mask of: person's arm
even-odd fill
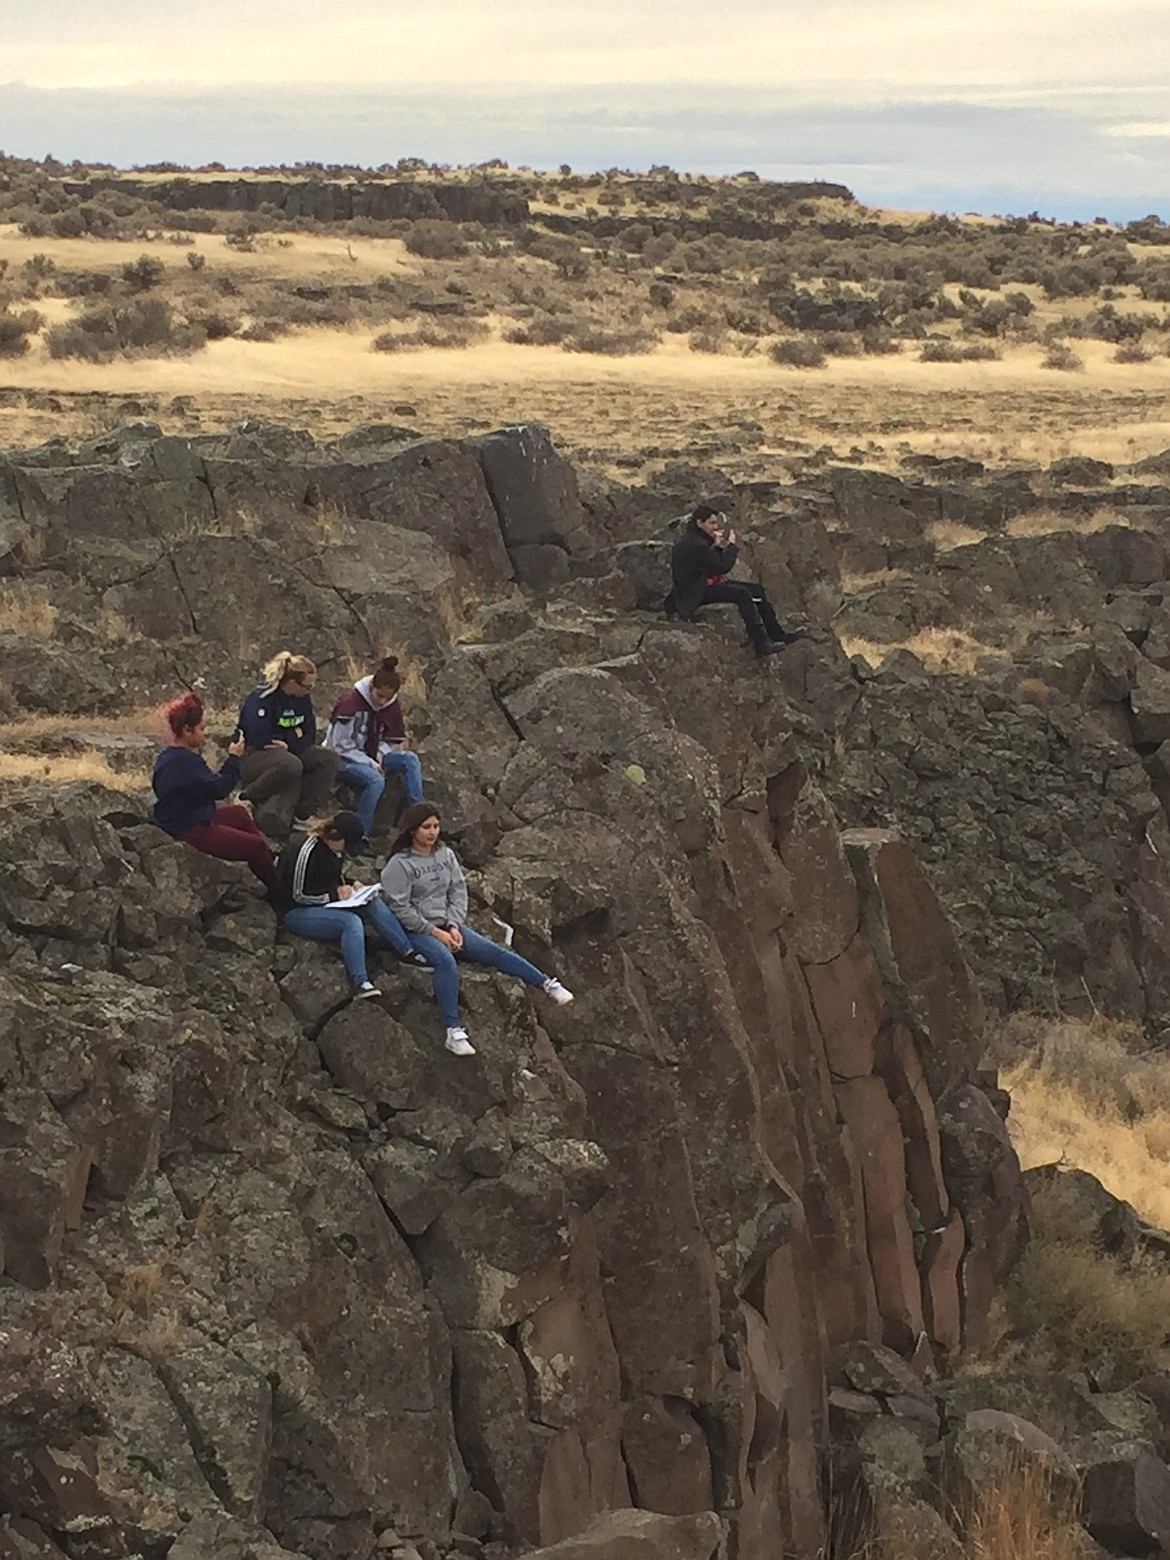
[[[356,714],[332,718],[326,732],[324,746],[328,749],[336,752],[349,761],[375,763],[365,752],[358,739]]]
[[[310,700],[304,723],[305,746],[312,746],[316,744],[317,738],[317,728],[314,709]]]
[[[468,894],[466,882],[461,866],[453,851],[448,848],[450,874],[447,892],[447,913],[448,921],[457,927],[462,927],[466,922],[468,910]]]
[[[406,931],[420,934],[429,932],[431,927],[413,903],[412,893],[414,882],[405,854],[401,852],[390,857],[380,876],[384,901]]]
[[[240,766],[239,757],[229,751],[217,772],[207,772],[212,789],[212,794],[216,800],[222,800],[229,796],[239,783],[240,775]]]
[[[393,751],[406,745],[406,732],[403,714],[396,694],[391,701],[379,711],[379,746],[384,745]]]
[[[315,838],[309,838],[298,850],[292,873],[291,895],[294,907],[324,906],[340,898],[341,874],[340,860],[330,848]]]
[[[737,560],[739,548],[736,542],[732,541],[722,548],[714,545],[710,546],[710,566],[707,572],[714,574],[726,574],[731,572]]]

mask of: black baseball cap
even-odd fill
[[[333,834],[343,840],[347,849],[352,851],[360,845],[365,837],[365,832],[361,821],[357,814],[351,811],[340,811],[332,818],[331,827]]]
[[[704,503],[700,503],[693,510],[690,517],[692,521],[700,521],[719,516],[719,511],[709,504]]]

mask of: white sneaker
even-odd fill
[[[380,997],[383,993],[368,980],[359,985],[354,992],[354,1000],[360,1000]]]
[[[463,1056],[476,1055],[475,1048],[471,1045],[466,1032],[462,1027],[447,1028],[445,1043],[446,1049],[454,1055]]]
[[[551,977],[544,982],[542,989],[557,1005],[565,1005],[574,1001],[574,994],[566,988],[556,979]]]

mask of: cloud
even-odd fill
[[[98,87],[172,82],[274,85],[287,81],[376,86],[574,86],[591,81],[630,85],[689,80],[715,87],[752,85],[839,99],[843,87],[866,100],[973,93],[1030,83],[1090,87],[1103,82],[1160,84],[1170,80],[1170,11],[1162,0],[1027,0],[850,0],[643,0],[494,0],[333,0],[204,0],[197,6],[160,6],[156,0],[119,0],[117,7],[84,0],[38,0],[5,28],[5,72],[40,87]]]
[[[1160,122],[1141,122],[1114,124],[1106,127],[1105,133],[1111,137],[1142,139],[1159,139],[1170,138],[1170,120]]]

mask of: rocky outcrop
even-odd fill
[[[251,212],[273,207],[289,220],[333,223],[355,220],[442,219],[491,225],[518,225],[528,219],[528,202],[519,191],[499,182],[418,181],[406,179],[299,179],[288,177],[182,177],[145,180],[119,175],[64,182],[66,192],[86,200],[99,191],[110,191],[148,201],[172,210]]]
[[[719,628],[671,625],[627,610],[606,529],[540,433],[504,434],[479,446],[394,439],[337,452],[258,426],[193,445],[138,428],[53,465],[27,453],[7,463],[4,566],[13,589],[59,602],[48,677],[32,683],[27,636],[1,645],[25,707],[85,710],[159,696],[178,670],[227,708],[261,656],[283,641],[312,651],[327,676],[391,640],[413,660],[417,744],[446,825],[472,872],[477,917],[502,916],[523,951],[565,978],[578,1000],[559,1010],[486,973],[464,981],[478,1058],[457,1063],[443,1051],[427,981],[391,965],[382,1002],[338,1007],[345,985],[332,951],[286,937],[241,869],[200,857],[146,824],[140,798],[87,786],[18,796],[0,818],[1,1039],[5,1378],[0,1384],[1,1501],[28,1541],[79,1559],[125,1553],[351,1560],[411,1543],[420,1555],[528,1550],[689,1560],[725,1543],[739,1560],[818,1552],[825,1539],[825,1450],[837,1353],[866,1343],[908,1399],[982,1329],[989,1300],[1026,1238],[1026,1194],[1001,1120],[976,1084],[983,1007],[949,924],[908,846],[888,829],[842,831],[807,762],[859,695],[836,646],[817,639],[759,667]],[[817,553],[762,520],[753,545],[798,592]],[[564,555],[537,597],[512,583],[532,547]],[[103,612],[128,626],[121,641],[102,636]]]

